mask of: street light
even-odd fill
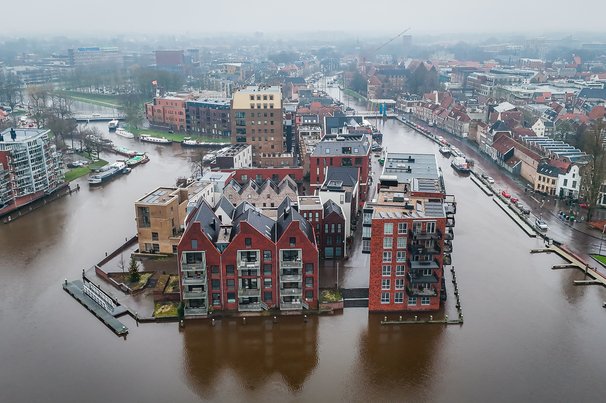
[[[606,231],[606,224],[604,224],[601,237],[600,246],[598,255],[601,255],[602,246],[604,238],[604,234]]]

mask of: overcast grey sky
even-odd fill
[[[3,16],[0,23],[0,34],[56,33],[75,34],[150,32],[182,34],[216,32],[339,31],[358,32],[397,33],[409,26],[412,34],[461,32],[470,33],[499,32],[541,33],[554,32],[605,32],[604,19],[606,4],[603,0],[509,0],[505,1],[483,0],[400,0],[358,1],[309,0],[297,1],[275,0],[100,0],[31,0],[23,2],[7,0],[3,2],[0,12]]]

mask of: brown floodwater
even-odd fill
[[[119,137],[116,142],[149,152],[152,161],[99,189],[90,190],[82,178],[80,191],[0,228],[0,402],[74,401],[103,402],[144,401],[154,402],[221,401],[504,401],[603,401],[606,385],[601,379],[606,372],[606,310],[601,306],[606,297],[605,290],[596,286],[575,287],[572,282],[583,277],[581,272],[549,269],[562,261],[554,255],[531,255],[529,250],[541,246],[541,241],[529,238],[486,196],[467,178],[456,175],[433,143],[392,120],[381,125],[388,151],[435,152],[445,175],[447,191],[456,195],[458,204],[453,255],[465,318],[463,326],[418,325],[380,326],[381,315],[369,315],[365,308],[351,308],[335,316],[310,317],[306,323],[301,316],[281,317],[275,324],[271,319],[251,318],[245,324],[236,319],[218,320],[213,328],[208,321],[187,322],[183,330],[174,323],[136,325],[129,317],[123,319],[131,331],[125,341],[115,335],[60,288],[64,278],[73,279],[135,232],[133,201],[158,185],[172,185],[175,178],[190,172],[186,153],[177,144],[169,147],[135,143]],[[368,255],[356,253],[339,267],[340,285],[360,288],[368,284]],[[336,269],[329,264],[323,271],[325,285],[335,282]],[[452,310],[453,298],[448,298],[446,310]]]

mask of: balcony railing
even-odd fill
[[[435,232],[430,232],[418,230],[411,230],[410,229],[409,234],[413,239],[424,240],[438,240],[442,238],[442,234],[440,230],[436,230]]]
[[[417,255],[433,255],[440,254],[441,250],[439,246],[434,244],[430,247],[426,247],[421,245],[409,245],[409,250],[412,254]]]
[[[454,233],[451,228],[445,233],[444,238],[446,240],[453,240],[454,238]]]
[[[288,268],[301,268],[302,266],[302,261],[300,260],[281,260],[280,265],[281,267]]]
[[[207,315],[207,311],[206,307],[190,308],[186,307],[185,306],[184,311],[185,316],[192,316]]]
[[[435,296],[437,295],[437,291],[433,286],[431,287],[427,287],[423,288],[417,287],[407,287],[406,290],[408,295],[411,296]]]
[[[425,283],[436,283],[439,281],[438,280],[437,276],[433,273],[429,275],[424,275],[423,273],[419,273],[411,272],[413,273],[408,273],[407,276],[409,280],[412,284]]]
[[[257,288],[239,288],[238,291],[238,295],[242,297],[257,296],[259,296],[261,292],[261,289]]]
[[[281,274],[280,277],[280,281],[283,282],[301,282],[302,280],[302,275],[300,274]]]
[[[297,302],[281,302],[280,305],[280,309],[283,310],[296,310],[309,309],[309,305],[305,302],[301,301]]]
[[[411,270],[435,269],[440,269],[440,266],[438,261],[434,259],[435,260],[423,261],[413,261],[409,260],[408,263]]]
[[[191,277],[183,276],[182,279],[182,284],[187,285],[205,285],[207,282],[206,274],[201,276]]]
[[[207,295],[205,291],[196,292],[190,291],[184,291],[183,294],[183,299],[206,299]]]
[[[199,262],[201,263],[195,263],[189,264],[183,263],[181,266],[181,270],[184,271],[205,271],[205,266],[204,262]]]
[[[258,303],[240,304],[239,303],[238,309],[239,311],[244,312],[250,312],[261,311],[264,309],[262,303],[260,302],[256,302]]]
[[[302,293],[302,289],[300,288],[281,288],[280,290],[280,294],[284,296],[288,296],[301,295]]]
[[[258,261],[250,261],[242,260],[238,262],[238,270],[259,270],[260,268],[260,262]]]

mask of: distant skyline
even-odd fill
[[[606,10],[606,3],[594,0],[579,0],[572,2],[557,0],[511,0],[499,3],[483,0],[435,0],[424,2],[385,0],[377,2],[309,0],[302,3],[289,3],[279,0],[238,0],[226,1],[180,0],[176,2],[128,0],[106,0],[94,3],[80,0],[32,0],[26,3],[8,2],[1,7],[3,16],[0,36],[34,36],[40,34],[62,34],[67,36],[136,33],[170,33],[176,35],[223,33],[254,33],[338,31],[362,35],[374,34],[395,35],[408,27],[410,35],[457,33],[525,33],[538,35],[553,32],[572,33],[577,32],[604,33],[603,16]]]

